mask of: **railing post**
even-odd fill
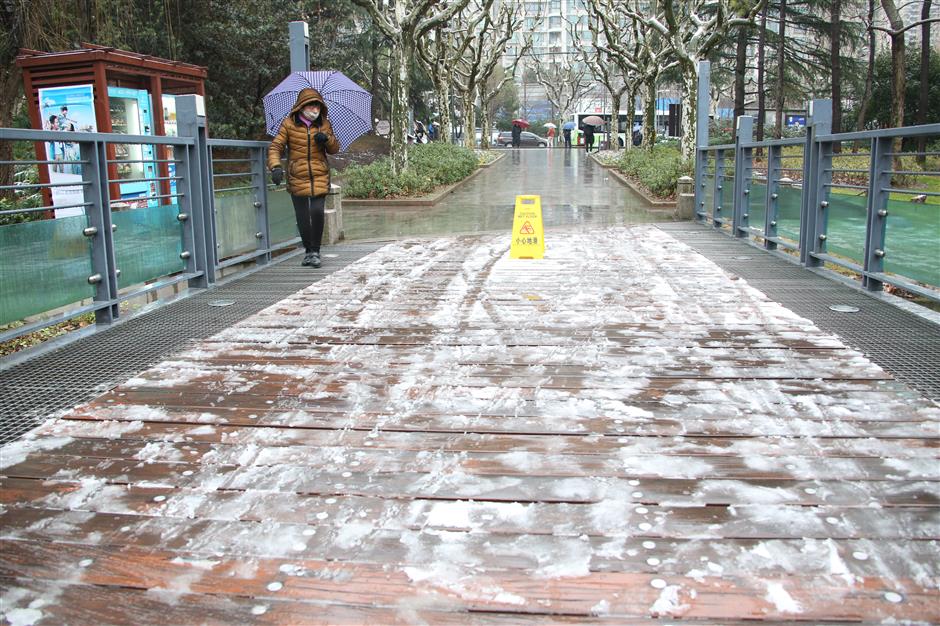
[[[263,148],[250,148],[251,162],[252,184],[256,188],[254,203],[256,210],[256,250],[268,250],[265,254],[255,258],[256,264],[261,265],[268,263],[271,258],[271,243],[267,199],[265,157],[267,151]]]
[[[868,273],[883,273],[884,269],[886,226],[888,211],[889,189],[891,185],[891,177],[892,161],[891,157],[893,138],[873,137],[871,141],[871,148],[865,245],[862,284],[864,288],[870,291],[880,291],[884,287],[882,282],[869,276]]]
[[[777,250],[777,242],[768,239],[772,237],[776,238],[778,234],[779,194],[780,169],[782,165],[781,155],[782,151],[782,146],[770,146],[767,151],[767,180],[765,204],[764,247],[769,250]]]
[[[824,175],[832,172],[823,172],[823,149],[816,137],[831,133],[832,107],[831,100],[812,100],[808,108],[807,131],[804,150],[804,159],[801,206],[800,239],[800,263],[807,267],[817,266],[822,263],[812,255],[819,252],[825,241],[826,235],[819,229],[825,225],[819,216],[829,203],[823,199],[828,181]]]
[[[706,154],[703,150],[709,143],[709,131],[708,118],[710,98],[710,62],[700,60],[699,64],[696,108],[696,141],[694,175],[695,180],[694,189],[695,196],[694,201],[696,220],[704,223],[707,218],[704,205],[704,173]]]
[[[190,287],[206,288],[215,282],[216,254],[216,241],[213,214],[213,200],[210,187],[211,177],[207,140],[207,132],[203,97],[196,95],[183,95],[176,98],[179,137],[193,137],[193,144],[183,147],[190,213],[191,230],[195,271],[203,274],[189,282]]]
[[[738,116],[735,140],[734,182],[733,201],[732,237],[745,237],[749,236],[748,227],[749,199],[752,168],[751,147],[742,147],[742,143],[753,143],[753,116]]]
[[[717,149],[715,152],[715,159],[713,189],[713,201],[712,224],[714,228],[721,228],[722,224],[722,199],[721,197],[724,184],[725,156],[725,149]]]
[[[96,324],[111,324],[119,315],[118,291],[108,180],[106,143],[101,142],[80,141],[81,160],[85,162],[82,168],[82,179],[88,181],[89,185],[83,185],[84,201],[92,204],[86,208],[89,224],[84,233],[92,238],[91,252],[92,276],[88,277],[88,283],[95,285],[95,303],[110,303],[95,311]]]
[[[307,22],[301,21],[289,22],[289,34],[290,66],[292,71],[309,71],[309,31]]]

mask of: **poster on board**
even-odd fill
[[[81,132],[96,132],[97,128],[94,107],[93,88],[91,84],[60,87],[42,88],[38,90],[39,106],[43,130]],[[48,167],[50,183],[60,183],[77,182],[81,181],[81,165],[68,162],[80,160],[80,150],[78,142],[45,142],[47,159],[53,161]],[[80,185],[51,188],[52,202],[53,207],[69,207],[55,210],[56,219],[83,214],[83,208],[79,206],[70,206],[83,203],[83,191]]]

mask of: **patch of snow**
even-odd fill
[[[681,588],[677,585],[668,585],[662,589],[659,596],[649,610],[652,616],[676,616],[688,610],[691,606],[681,602],[679,596],[679,592]]]
[[[4,469],[22,463],[32,452],[56,450],[72,442],[73,437],[45,437],[29,438],[25,437],[19,440],[8,443],[0,448],[0,469]]]
[[[802,606],[790,596],[788,592],[784,589],[782,583],[767,581],[766,584],[768,592],[764,598],[773,604],[778,612],[794,614],[803,612]]]

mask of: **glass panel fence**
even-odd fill
[[[215,192],[215,217],[219,260],[253,251],[257,248],[258,241],[255,235],[257,231],[257,216],[258,210],[254,205],[256,194],[253,190],[223,191]]]
[[[83,230],[88,224],[86,216],[82,215],[54,219],[11,224],[0,226],[0,324],[5,324],[94,297],[95,288],[86,281],[92,273],[91,256],[91,239],[83,235]]]
[[[930,197],[935,203],[914,203],[907,201],[891,199],[888,203],[888,215],[886,223],[886,238],[884,263],[885,271],[903,276],[914,281],[934,287],[940,287],[940,198]]]
[[[802,193],[802,185],[798,183],[786,184],[781,182],[779,186],[777,227],[779,236],[791,240],[795,243],[799,242]]]
[[[755,228],[763,232],[765,224],[766,206],[766,183],[752,180],[748,197],[748,223],[751,228]]]
[[[183,225],[177,218],[179,211],[178,205],[172,204],[118,211],[112,212],[112,223],[117,226],[114,236],[116,267],[122,271],[117,283],[122,287],[143,283],[184,270],[186,265],[180,257],[183,247]]]
[[[299,237],[291,198],[284,185],[274,188],[269,188],[267,193],[269,226],[271,243],[277,244]]]
[[[829,194],[828,199],[829,204],[826,210],[828,214],[826,226],[826,251],[830,254],[848,259],[857,264],[861,265],[864,261],[864,249],[866,237],[867,219],[867,194],[863,195],[833,192]]]

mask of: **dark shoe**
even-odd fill
[[[302,261],[302,266],[309,266],[311,265],[311,261],[312,253],[306,253]]]
[[[319,252],[312,252],[307,257],[309,261],[308,265],[314,268],[318,268],[321,267],[321,260]]]

